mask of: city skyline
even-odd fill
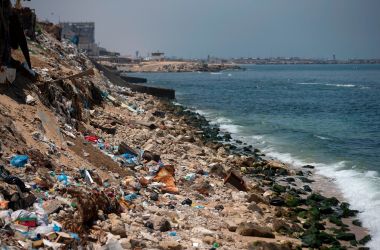
[[[134,55],[137,50],[142,55],[158,50],[165,52],[167,56],[174,56],[186,58],[204,58],[208,55],[225,58],[256,57],[293,57],[330,59],[335,54],[337,59],[360,58],[380,58],[380,32],[378,28],[380,17],[377,12],[380,8],[380,2],[373,0],[367,0],[363,2],[348,0],[306,2],[298,0],[289,2],[269,0],[264,2],[239,0],[232,2],[226,0],[192,1],[177,1],[163,0],[156,2],[146,0],[138,1],[125,1],[115,0],[107,2],[86,0],[74,1],[43,0],[27,2],[24,4],[36,9],[37,16],[54,22],[63,21],[94,21],[96,25],[95,34],[97,43],[110,50],[117,51],[124,55]]]

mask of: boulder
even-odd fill
[[[181,250],[182,248],[181,244],[179,242],[172,240],[164,240],[159,243],[159,248],[163,250]]]
[[[126,231],[125,226],[120,217],[114,214],[110,214],[109,217],[111,225],[111,229],[110,230],[113,234],[118,235],[119,235],[122,237],[126,237]]]
[[[170,231],[172,227],[171,226],[170,222],[168,220],[164,219],[159,223],[159,229],[161,232],[165,232]]]
[[[275,236],[271,231],[269,228],[260,226],[255,223],[249,222],[244,222],[239,224],[236,230],[237,233],[244,236],[260,237],[267,238],[275,238]]]
[[[263,211],[262,210],[255,202],[251,202],[248,206],[248,209],[253,212],[257,212],[258,214],[263,215]]]
[[[269,204],[267,200],[262,196],[254,193],[250,193],[248,196],[247,201],[250,202],[254,202],[258,204],[261,203],[265,204]]]
[[[289,250],[293,249],[292,244],[290,243],[279,244],[271,242],[260,241],[256,241],[248,245],[248,250]]]

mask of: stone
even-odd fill
[[[341,232],[343,233],[340,233],[336,235],[336,239],[341,240],[347,241],[356,240],[355,234],[351,233],[347,233]]]
[[[196,234],[206,236],[214,236],[216,233],[215,232],[205,228],[198,226],[196,227],[195,227],[190,231],[194,234]]]
[[[305,165],[303,166],[301,167],[303,168],[312,169],[316,168],[314,166],[310,165]]]
[[[130,241],[126,238],[121,238],[119,241],[119,242],[123,249],[131,249],[132,247]]]
[[[217,205],[213,208],[218,211],[222,211],[224,208],[224,206],[220,204],[218,205]]]
[[[312,192],[312,190],[310,186],[308,185],[304,185],[303,188],[306,192]]]
[[[159,248],[163,250],[181,250],[182,248],[181,244],[179,242],[172,240],[164,240],[159,243]]]
[[[277,244],[279,243],[261,241],[257,241],[248,245],[248,250],[289,250],[294,249],[292,246],[292,244],[288,242],[283,244]]]
[[[258,224],[250,222],[243,222],[239,224],[236,230],[237,233],[243,236],[261,237],[266,238],[275,238],[274,234],[273,234],[269,228],[260,226]]]
[[[25,102],[27,103],[25,104],[31,105],[35,105],[36,104],[36,100],[33,96],[29,95],[27,95],[26,98]]]
[[[169,221],[165,219],[164,220],[163,218],[159,224],[159,230],[162,232],[166,232],[171,230],[172,229],[171,225]]]
[[[227,228],[230,232],[235,232],[238,226],[242,221],[235,218],[228,218],[230,219],[226,219],[225,221]]]
[[[267,204],[268,204],[268,201],[262,196],[254,193],[250,193],[248,196],[247,201],[250,202],[254,202],[258,204],[260,203]]]
[[[283,220],[275,219],[276,220],[273,220],[272,224],[273,226],[273,230],[276,232],[284,232],[286,233],[291,231],[291,229],[289,225],[284,221]]]
[[[120,217],[114,214],[110,214],[109,217],[111,223],[111,227],[110,231],[114,234],[119,235],[122,237],[126,237],[126,231],[125,226]]]
[[[206,236],[201,240],[205,243],[211,245],[215,242],[215,238],[210,236]]]
[[[263,197],[270,197],[274,195],[274,192],[272,190],[268,190],[264,192]]]
[[[263,211],[262,210],[255,202],[251,202],[248,206],[248,208],[250,211],[260,213],[258,214],[263,215]]]
[[[364,245],[368,243],[372,239],[370,235],[367,235],[362,238],[362,239],[358,241],[359,243],[360,244]]]
[[[285,203],[284,199],[280,197],[276,197],[272,199],[271,199],[269,203],[271,204],[269,205],[278,206],[283,206]]]
[[[226,174],[224,167],[221,164],[217,163],[213,163],[208,166],[209,167],[209,171],[211,175],[216,176],[222,178],[223,178],[227,175]]]
[[[153,201],[158,201],[159,197],[158,193],[156,192],[152,192],[150,195],[150,199]]]

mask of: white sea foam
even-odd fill
[[[316,135],[314,135],[315,137],[320,139],[323,140],[330,140],[332,139],[327,137]]]
[[[343,87],[356,87],[356,85],[352,84],[328,84],[328,83],[324,85],[328,86]]]
[[[326,86],[341,87],[356,87],[356,85],[352,84],[336,84],[328,83],[312,82],[300,82],[302,83],[297,83],[295,84],[302,85],[322,85]]]
[[[302,85],[323,85],[323,83],[313,82],[300,82],[302,83],[297,83],[295,84]]]
[[[295,167],[300,167],[308,164],[316,166],[316,173],[329,178],[334,182],[342,193],[344,198],[351,204],[351,208],[354,209],[359,210],[358,218],[363,222],[363,226],[369,229],[373,240],[367,244],[372,249],[377,249],[380,245],[380,218],[379,214],[380,210],[380,180],[378,172],[374,171],[362,171],[350,169],[346,162],[343,161],[332,164],[327,164],[311,162],[307,162],[297,158],[288,153],[281,153],[277,152],[272,148],[268,147],[262,151],[268,156],[279,160]]]
[[[380,216],[378,215],[380,211],[380,177],[376,171],[361,171],[353,168],[355,166],[347,166],[347,163],[343,161],[330,164],[326,164],[306,161],[293,156],[289,153],[280,153],[273,147],[266,147],[261,150],[268,157],[274,158],[298,168],[305,165],[314,165],[317,174],[328,178],[332,180],[342,193],[343,197],[351,204],[351,208],[360,211],[358,218],[363,222],[363,226],[369,229],[372,239],[367,246],[373,249],[377,249],[380,244]],[[216,123],[220,125],[221,130],[230,132],[234,138],[238,138],[249,143],[260,144],[260,141],[266,143],[261,135],[253,135],[248,137],[244,137],[238,134],[242,126],[235,125],[230,119],[223,117],[217,117],[213,116],[212,112],[208,112],[197,110],[197,112],[212,120],[212,123]]]

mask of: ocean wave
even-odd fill
[[[314,165],[317,174],[331,179],[341,192],[343,196],[351,205],[352,209],[355,209],[359,211],[358,218],[363,222],[363,226],[369,229],[373,240],[368,243],[368,245],[371,249],[376,249],[380,244],[380,217],[377,215],[380,210],[380,179],[377,171],[361,171],[355,170],[347,166],[347,162],[343,161],[330,164],[303,161],[288,153],[278,153],[273,147],[269,147],[263,150],[266,155],[296,167],[300,167],[307,164]]]
[[[313,82],[300,82],[302,83],[297,83],[295,84],[302,85],[323,85],[323,83]]]
[[[332,140],[332,139],[327,137],[316,135],[313,136],[322,140]]]
[[[300,82],[302,83],[297,83],[295,84],[302,85],[319,85],[328,86],[341,87],[345,87],[347,88],[352,87],[356,87],[356,85],[352,84],[336,84],[328,83],[312,82]]]
[[[223,116],[219,116],[219,115],[212,112],[213,111],[208,111],[196,109],[195,112],[203,116],[210,121],[210,124],[214,125],[218,125],[221,131],[226,132],[228,132],[232,134],[236,134],[240,132],[242,126],[234,124],[232,120],[228,118]]]
[[[356,85],[352,84],[327,84],[329,83],[325,84],[325,86],[329,86],[342,87],[356,87]]]
[[[351,204],[351,208],[360,211],[358,217],[362,222],[364,227],[369,229],[373,239],[366,245],[375,250],[380,244],[380,217],[377,215],[380,210],[380,179],[376,171],[362,171],[351,168],[354,166],[348,166],[348,162],[342,161],[330,164],[306,161],[296,157],[289,153],[279,153],[274,146],[267,147],[259,142],[265,141],[261,135],[242,136],[239,132],[242,127],[233,123],[231,119],[213,114],[212,113],[198,110],[197,112],[206,116],[206,118],[212,118],[211,122],[217,123],[220,127],[222,131],[227,131],[231,133],[233,138],[245,138],[243,141],[263,146],[262,152],[268,157],[276,159],[293,166],[297,168],[310,164],[315,166],[315,170],[317,175],[329,178],[337,187],[341,192],[344,198]]]

